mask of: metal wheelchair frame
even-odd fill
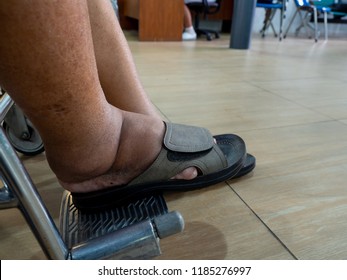
[[[72,260],[77,259],[147,259],[161,254],[159,240],[168,236],[183,231],[184,223],[182,216],[176,211],[168,212],[164,198],[160,195],[156,197],[135,202],[130,208],[139,210],[135,213],[132,209],[131,214],[137,216],[131,219],[127,218],[130,222],[119,224],[121,219],[113,217],[122,215],[125,209],[112,209],[90,214],[81,212],[72,205],[69,191],[64,193],[61,206],[60,229],[58,229],[41,198],[33,182],[7,137],[1,126],[0,133],[0,177],[4,185],[0,190],[0,209],[18,207],[23,215],[48,259]],[[2,122],[14,103],[9,95],[5,94],[1,97],[0,106],[0,122]],[[147,211],[148,205],[156,210]],[[150,200],[149,205],[142,202],[146,200]],[[141,213],[140,217],[135,215]]]

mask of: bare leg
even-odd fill
[[[100,82],[106,97],[109,103],[123,110],[138,113],[159,117],[158,113],[150,100],[141,83],[128,45],[111,5],[109,0],[103,0],[97,1],[91,0],[87,0],[91,25],[92,34],[95,54]],[[178,174],[172,179],[194,179],[197,175],[197,170],[191,167]],[[187,10],[191,25],[191,15],[189,9],[185,6]]]
[[[192,23],[192,17],[189,9],[185,4],[184,6],[184,28],[182,36],[182,40],[195,40],[197,36]]]
[[[17,0],[0,1],[0,36],[6,39],[6,44],[0,44],[0,83],[11,95],[14,100],[23,110],[37,128],[44,142],[48,161],[53,171],[66,189],[77,192],[85,192],[126,183],[144,171],[155,159],[161,148],[164,126],[160,118],[122,111],[108,103],[99,82],[95,58],[87,5],[84,0],[38,1],[33,4]]]
[[[191,14],[189,9],[185,4],[184,6],[184,28],[187,28],[192,27],[193,23],[192,25],[192,19]]]
[[[160,150],[164,127],[161,120],[136,114],[127,113],[108,104],[105,98],[98,79],[89,21],[87,5],[85,1],[38,1],[34,4],[27,2],[13,0],[0,2],[0,11],[2,15],[0,22],[1,37],[6,39],[6,44],[0,45],[0,84],[10,92],[12,97],[39,130],[45,145],[47,157],[51,167],[61,181],[69,183],[77,183],[96,178],[102,178],[93,188],[124,184],[152,162]],[[76,191],[90,191],[90,189],[81,189],[76,185],[62,184],[67,188]],[[108,175],[105,181],[104,174],[112,170],[112,176]],[[138,147],[136,154],[133,147]],[[137,138],[142,140],[137,144]],[[147,151],[141,147],[147,146]]]
[[[158,116],[156,109],[152,104],[144,90],[138,76],[129,47],[124,37],[109,0],[88,0],[88,5],[94,45],[95,54],[100,81],[103,90],[109,103],[123,110],[151,115]]]

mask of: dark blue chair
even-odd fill
[[[265,9],[265,17],[263,26],[260,32],[263,38],[264,37],[265,37],[266,32],[270,27],[274,33],[275,37],[277,37],[278,36],[280,41],[282,40],[283,28],[283,22],[285,18],[286,7],[287,3],[288,0],[257,0],[257,2],[256,7]],[[273,20],[278,10],[279,12],[280,10],[280,20],[278,34],[274,26]]]

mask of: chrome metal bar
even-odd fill
[[[316,7],[313,6],[312,9],[313,9],[314,17],[314,26],[315,42],[319,41],[318,40],[318,14]]]
[[[0,211],[1,209],[16,208],[18,205],[18,201],[11,191],[7,186],[5,182],[0,178],[3,185],[0,189]]]
[[[180,213],[176,211],[175,211],[162,215],[161,215],[154,218],[153,221],[157,234],[158,235],[160,239],[170,236],[174,234],[182,232],[184,228],[184,220]]]
[[[10,109],[14,103],[10,97],[6,92],[0,99],[0,121],[1,123],[4,119],[7,113]]]
[[[288,31],[289,31],[292,24],[297,14],[300,13],[298,9],[296,9],[296,10],[290,21],[288,26],[284,34],[284,39],[287,35]]]
[[[324,11],[324,22],[325,36],[325,40],[328,40],[328,16],[326,11]]]
[[[146,220],[105,235],[87,241],[72,248],[70,256],[72,260],[76,259],[80,260],[101,259],[148,259],[161,254],[159,243],[159,239],[150,220]]]
[[[22,164],[13,148],[6,137],[2,127],[0,130],[0,166],[1,176],[8,188],[10,188],[13,193],[18,200],[19,208],[22,212],[37,239],[46,255],[50,259],[66,259],[68,256],[68,250],[60,235],[58,230],[54,222],[42,201],[40,196],[27,172]]]

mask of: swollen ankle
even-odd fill
[[[121,128],[117,145],[117,149],[112,162],[107,169],[101,170],[92,170],[85,178],[81,172],[80,180],[66,180],[65,177],[58,177],[61,185],[66,189],[73,192],[88,192],[103,189],[109,187],[115,187],[128,184],[133,179],[144,172],[154,161],[157,157],[161,149],[164,132],[164,124],[161,119],[142,115],[125,113]],[[90,157],[85,153],[86,160]],[[85,159],[81,156],[82,161]]]

